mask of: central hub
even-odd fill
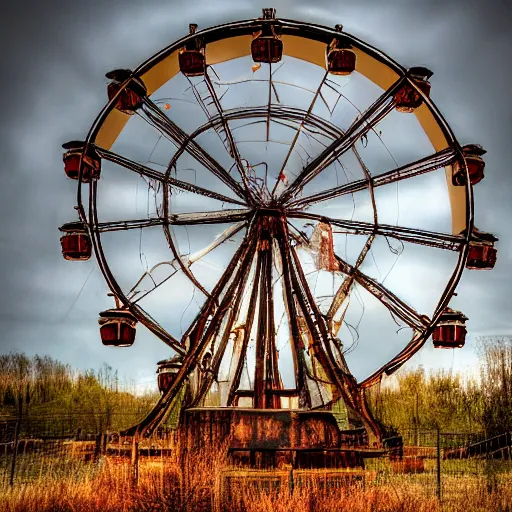
[[[284,208],[280,207],[279,207],[262,206],[255,209],[255,212],[259,218],[262,217],[270,217],[274,218],[279,217],[284,217],[286,212]]]

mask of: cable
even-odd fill
[[[68,310],[62,319],[63,323],[67,318],[77,302],[89,279],[96,267],[92,266],[91,270],[79,291],[78,294]]]

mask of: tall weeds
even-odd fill
[[[445,494],[442,508],[433,492],[426,492],[419,481],[405,476],[375,485],[370,479],[365,485],[358,484],[328,489],[313,482],[306,486],[296,486],[292,493],[286,483],[279,488],[266,490],[254,480],[239,478],[240,485],[232,486],[229,493],[221,483],[222,476],[227,468],[223,465],[225,454],[222,450],[207,450],[199,454],[188,455],[186,466],[179,452],[169,458],[155,458],[141,461],[138,482],[134,482],[128,459],[105,457],[97,465],[91,464],[88,472],[70,472],[65,476],[43,474],[28,484],[19,483],[12,488],[3,488],[0,492],[0,510],[12,512],[154,512],[158,511],[187,512],[338,512],[512,512],[512,486],[503,484],[490,491],[484,480],[478,480],[473,477],[459,478],[450,483],[451,492]],[[244,471],[230,468],[230,474],[245,475]]]

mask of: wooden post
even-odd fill
[[[107,451],[108,435],[109,434],[104,433],[103,435],[102,433],[101,439],[100,454],[103,456],[105,456]]]
[[[441,456],[440,435],[440,430],[438,426],[437,431],[437,495],[440,502],[441,500]]]
[[[96,434],[95,439],[95,440],[94,461],[97,462],[99,458],[101,451],[101,440],[102,434]]]
[[[15,428],[15,434],[13,452],[11,467],[10,478],[10,486],[12,487],[14,484],[14,480],[16,465],[17,451],[18,453],[19,437],[21,428],[22,416],[22,408],[23,400],[21,396],[19,398],[18,416]]]
[[[289,494],[292,495],[293,495],[294,489],[294,480],[293,469],[293,465],[290,467],[289,474],[288,484],[289,488]]]
[[[138,483],[138,468],[139,470],[138,464],[139,464],[138,429],[137,429],[133,437],[132,446],[131,462],[132,470],[132,483],[133,487],[137,487]]]
[[[418,390],[416,387],[416,391],[415,412],[415,444],[418,448],[419,444],[419,401]]]

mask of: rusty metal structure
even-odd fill
[[[135,323],[142,323],[176,353],[172,360],[159,362],[160,399],[147,418],[128,432],[146,436],[156,430],[179,400],[186,434],[202,432],[205,423],[217,425],[219,439],[234,435],[233,451],[260,445],[274,431],[281,432],[269,449],[339,449],[346,441],[328,412],[336,402],[345,404],[351,428],[365,427],[369,446],[380,447],[387,434],[369,410],[364,391],[395,371],[413,356],[435,331],[436,347],[462,347],[466,333],[463,314],[447,309],[471,251],[471,268],[492,268],[496,258],[493,236],[474,229],[472,185],[483,179],[482,149],[474,145],[462,147],[429,96],[431,71],[424,68],[405,69],[383,53],[344,31],[341,25],[332,28],[276,18],[274,9],[264,9],[262,17],[201,30],[191,24],[189,33],[133,70],[117,70],[107,73],[109,101],[95,121],[85,141],[66,144],[64,159],[67,177],[78,181],[78,222],[63,226],[63,255],[68,259],[89,259],[92,248],[117,305],[100,316],[106,345],[129,346],[135,341]],[[403,244],[417,244],[459,255],[432,314],[418,312],[379,281],[362,271],[377,237]],[[339,335],[354,288],[361,287],[386,307],[393,319],[412,332],[410,340],[390,360],[364,379],[356,380],[346,361],[347,346]],[[445,175],[445,193],[451,209],[451,231],[437,232],[380,222],[376,197],[381,189],[437,171]],[[171,256],[146,269],[133,286],[121,282],[104,249],[108,233],[156,231],[162,230]],[[431,152],[392,167],[372,169],[365,161],[369,140],[379,140],[382,126],[389,119],[412,119]],[[193,289],[198,311],[179,339],[140,306],[171,283],[179,283],[166,292],[178,300],[185,279]],[[121,194],[127,172],[143,182],[156,203],[144,218],[99,219],[109,209],[98,205],[103,182]],[[370,220],[355,220],[336,204],[362,192],[369,198]],[[218,258],[224,269],[207,285],[196,269],[201,262],[227,245],[234,249]],[[197,250],[185,251],[179,229],[201,229],[200,240],[215,239]],[[353,261],[340,254],[339,236],[363,237],[364,242]],[[152,136],[157,138],[147,162],[135,150]],[[358,106],[348,98],[351,85],[370,91]],[[319,293],[314,279],[332,277],[329,293]],[[300,80],[309,73],[320,78],[315,88],[308,88]],[[350,167],[356,171],[339,180],[338,170]],[[179,105],[193,105],[199,114],[189,114]],[[280,153],[279,166],[270,156]]]

